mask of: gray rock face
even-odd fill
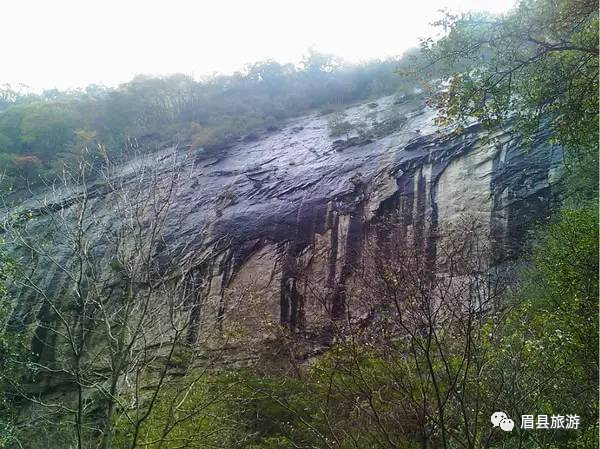
[[[525,153],[518,140],[505,131],[491,134],[475,123],[459,134],[434,126],[434,112],[412,102],[397,103],[390,96],[371,103],[346,109],[346,120],[371,130],[368,134],[354,132],[344,138],[331,138],[327,116],[311,115],[290,121],[279,130],[265,131],[211,150],[170,147],[152,156],[151,160],[135,161],[121,168],[120,177],[134,183],[140,164],[151,164],[166,173],[174,164],[181,174],[163,237],[171,252],[177,254],[178,262],[197,272],[198,306],[190,311],[198,315],[187,339],[195,341],[206,326],[226,315],[260,339],[262,322],[278,322],[293,330],[309,333],[323,325],[328,318],[342,315],[347,309],[350,282],[373,223],[388,213],[398,213],[406,235],[421,241],[434,253],[436,242],[429,239],[433,229],[444,229],[465,213],[476,216],[484,225],[497,262],[513,257],[522,245],[525,233],[534,220],[545,218],[552,199],[552,186],[560,174],[561,152],[540,136],[533,149]],[[118,228],[120,218],[105,208],[102,185],[98,185],[93,205],[97,225],[109,229]],[[65,212],[77,191],[60,193],[61,201],[42,210],[38,208],[44,193],[25,202],[23,206],[41,216]],[[16,313],[41,308],[40,300],[22,294]],[[389,126],[390,109],[402,117]],[[46,275],[48,284],[57,284],[56,273]]]

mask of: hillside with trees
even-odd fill
[[[398,76],[394,71],[409,64],[409,58],[378,61],[357,65],[348,65],[331,55],[310,51],[298,68],[291,64],[282,65],[274,61],[258,62],[233,75],[217,75],[198,81],[189,76],[179,74],[161,78],[141,76],[115,88],[91,86],[79,91],[45,91],[41,94],[23,93],[7,85],[0,93],[0,166],[5,174],[19,186],[40,182],[40,176],[47,180],[60,173],[62,165],[80,157],[85,152],[87,158],[102,157],[103,150],[116,155],[132,140],[140,139],[148,151],[164,142],[191,142],[195,148],[215,145],[261,128],[274,127],[286,119],[313,111],[328,112],[357,101],[409,90],[418,86],[412,79]]]
[[[311,52],[299,67],[268,61],[252,65],[242,73],[197,81],[188,76],[138,77],[116,88],[90,86],[83,91],[30,94],[7,88],[0,92],[0,163],[12,190],[57,179],[46,196],[59,198],[38,207],[7,208],[3,223],[0,256],[0,448],[259,449],[590,449],[598,447],[599,339],[598,138],[599,6],[597,0],[521,0],[506,15],[446,14],[438,23],[443,37],[423,40],[421,49],[398,59],[348,66],[332,56]],[[505,259],[494,259],[494,244],[464,210],[481,198],[457,206],[455,226],[441,227],[442,206],[428,189],[448,166],[458,174],[468,197],[496,195],[470,187],[513,169],[500,153],[518,146],[523,162],[511,178],[518,187],[499,192],[494,205],[477,211],[518,227],[538,210],[521,210],[523,216],[510,216],[507,204],[520,200],[522,208],[549,205],[523,234],[520,249]],[[310,141],[301,161],[289,158],[248,168],[216,166],[236,159],[195,158],[189,163],[141,164],[122,176],[121,150],[135,140],[140,159],[175,142],[218,152],[227,141],[267,128],[279,129],[288,119],[305,115],[306,130],[290,125],[269,149],[274,155],[278,141],[290,152]],[[316,265],[320,256],[331,271],[314,269],[328,286],[318,291],[326,314],[319,333],[303,326],[304,289],[302,267]],[[200,210],[202,194],[220,206],[208,214],[212,223],[174,239],[164,238],[166,227],[185,229],[185,219]],[[344,186],[340,177],[319,179],[334,193],[325,203],[309,202],[316,188],[311,176],[327,163],[352,175]],[[557,148],[562,152],[559,182],[533,186],[548,159],[539,153]],[[248,230],[248,221],[247,216],[266,228],[232,251],[233,236],[221,237],[214,229]],[[255,264],[230,297],[210,304],[212,287],[222,293],[243,263]],[[276,290],[276,319],[259,307],[266,296],[250,287],[259,280]],[[34,301],[14,305],[22,291],[40,300],[40,311],[28,312]],[[503,411],[511,429],[492,425],[490,415]],[[422,90],[430,109],[414,107],[416,89]],[[406,123],[427,124],[427,112],[436,116],[429,128],[403,129]],[[205,335],[198,330],[209,312],[216,316]],[[264,269],[275,253],[282,275]],[[207,251],[184,252],[206,236]],[[484,156],[467,164],[473,146]],[[244,325],[256,322],[255,335],[246,336]],[[330,118],[326,135],[318,119],[325,114]],[[200,174],[214,180],[215,186],[197,183]],[[295,169],[301,185],[286,185]],[[379,167],[385,166],[393,176],[382,180]],[[394,94],[385,111],[379,98]],[[236,205],[248,215],[225,214]],[[527,201],[529,191],[549,197]],[[445,185],[447,197],[463,191]],[[242,340],[262,358],[252,359]],[[310,254],[304,239],[322,251]],[[261,209],[261,197],[277,206]],[[180,196],[179,183],[192,186]],[[49,286],[57,272],[64,280]],[[334,138],[324,151],[319,142]],[[377,144],[392,150],[377,154]],[[418,220],[429,211],[434,220]],[[282,228],[291,233],[275,240]],[[239,320],[231,327],[228,313]],[[367,182],[368,169],[377,174]]]

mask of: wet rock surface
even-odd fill
[[[314,114],[210,148],[198,149],[172,145],[142,160],[123,165],[118,175],[127,183],[135,183],[140,164],[149,164],[166,174],[175,166],[180,173],[173,204],[162,236],[171,254],[177,254],[177,263],[198,273],[203,308],[201,321],[188,338],[193,343],[208,323],[216,320],[229,307],[251,332],[260,332],[251,324],[257,308],[288,328],[311,335],[328,319],[346,312],[347,286],[374,221],[388,213],[400,213],[402,225],[410,229],[412,238],[426,239],[432,228],[443,228],[465,213],[477,216],[485,225],[498,262],[517,255],[526,233],[532,222],[545,217],[552,200],[552,185],[560,174],[561,152],[541,135],[533,148],[526,153],[518,139],[506,132],[491,133],[474,124],[458,134],[450,129],[439,129],[434,123],[434,112],[415,102],[388,97],[346,109],[346,120],[368,130],[342,138],[331,138],[328,122],[331,116]],[[41,192],[16,208],[39,217],[43,226],[43,218],[69,208],[79,195],[79,191],[62,192],[48,204],[46,192]],[[118,228],[120,218],[103,206],[107,191],[100,182],[93,187],[95,221],[107,231]],[[251,287],[258,301],[246,305],[227,301],[238,292]],[[16,313],[41,309],[40,299],[21,295]],[[47,284],[59,284],[60,273],[46,273]],[[395,126],[386,125],[390,109],[400,116]]]

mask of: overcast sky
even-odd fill
[[[179,72],[199,76],[215,72],[230,73],[247,63],[272,58],[282,62],[298,62],[309,46],[321,51],[334,53],[351,62],[399,54],[418,43],[418,38],[430,35],[432,31],[429,25],[439,15],[438,11],[444,7],[452,11],[483,10],[502,13],[515,4],[513,0],[201,0],[0,0],[0,51],[2,62],[0,69],[0,83],[23,83],[36,89],[57,87],[62,89],[80,87],[93,83],[113,85],[130,80],[136,74],[169,74]]]

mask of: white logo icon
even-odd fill
[[[511,431],[514,427],[514,421],[507,417],[506,413],[502,412],[495,412],[491,417],[491,421],[494,427],[499,427],[504,431]]]
[[[507,415],[503,412],[494,412],[491,417],[491,421],[495,428],[496,427],[497,427],[503,419],[507,418]]]
[[[514,427],[514,421],[508,418],[504,418],[500,423],[500,428],[505,431],[512,431]]]

